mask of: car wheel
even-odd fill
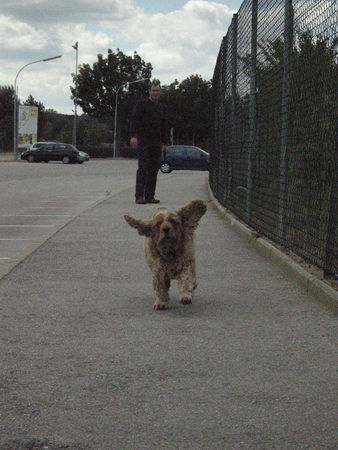
[[[70,161],[70,157],[68,156],[64,156],[62,160],[63,164],[68,164],[72,161]]]
[[[78,164],[82,164],[84,162],[82,161],[78,161]]]
[[[170,163],[166,161],[163,161],[160,166],[160,169],[162,173],[170,173],[172,170]]]
[[[34,156],[30,154],[29,156],[28,154],[27,161],[33,163],[31,162],[35,162],[35,160]]]

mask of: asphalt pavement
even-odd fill
[[[153,213],[155,205],[134,205],[134,186],[114,192],[82,212],[46,240],[0,281],[1,311],[0,450],[33,449],[172,450],[255,449],[336,449],[336,324],[334,315],[310,296],[303,288],[255,250],[222,219],[210,200],[206,173],[178,172],[159,176],[157,194],[163,205],[175,210],[196,197],[205,200],[209,207],[196,232],[196,253],[198,286],[193,304],[184,306],[179,303],[177,288],[173,283],[169,311],[152,311],[154,297],[150,272],[145,262],[142,238],[124,222],[123,215],[127,212],[143,219]]]

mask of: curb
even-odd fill
[[[308,294],[324,305],[337,316],[338,292],[323,282],[307,271],[279,249],[262,237],[258,236],[256,232],[248,226],[239,221],[235,216],[218,202],[213,193],[207,179],[207,184],[209,195],[213,204],[220,214],[233,229],[246,240],[249,245],[253,247],[262,255],[277,265],[289,276],[304,288]]]

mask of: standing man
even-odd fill
[[[159,101],[161,90],[159,82],[153,81],[150,88],[149,94],[149,98],[136,104],[132,114],[131,125],[131,133],[130,146],[138,151],[138,167],[136,175],[136,185],[135,200],[137,204],[156,203],[161,202],[155,198],[155,192],[158,172],[161,160],[161,149],[167,153],[168,138],[167,125],[164,109]]]

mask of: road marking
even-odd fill
[[[41,205],[43,206],[26,206],[23,208],[36,209],[56,209],[75,208],[82,208],[82,206],[47,206]]]
[[[0,238],[0,241],[34,241],[38,242],[38,240],[37,239],[25,238]]]
[[[55,196],[56,199],[60,199],[59,200],[55,200],[53,201],[67,200],[72,202],[76,202],[81,201],[84,197],[86,200],[87,201],[94,201],[101,198],[105,198],[105,196],[104,195],[100,195],[93,197],[91,197],[87,195],[82,195],[84,196],[75,196],[71,197],[63,196]]]
[[[73,216],[70,214],[34,214],[30,215],[26,214],[0,214],[0,217],[68,217]]]
[[[49,201],[44,201],[43,204],[54,203],[59,203],[63,200],[53,200]],[[64,198],[62,199],[67,201],[67,204],[73,203],[77,204],[80,202],[78,201],[68,201],[68,200]],[[94,201],[92,200],[80,200],[81,203],[91,203]]]
[[[53,227],[56,225],[33,225],[35,224],[29,225],[13,225],[9,224],[5,225],[1,224],[0,227]]]
[[[0,260],[8,260],[12,258],[6,257],[0,257]]]

